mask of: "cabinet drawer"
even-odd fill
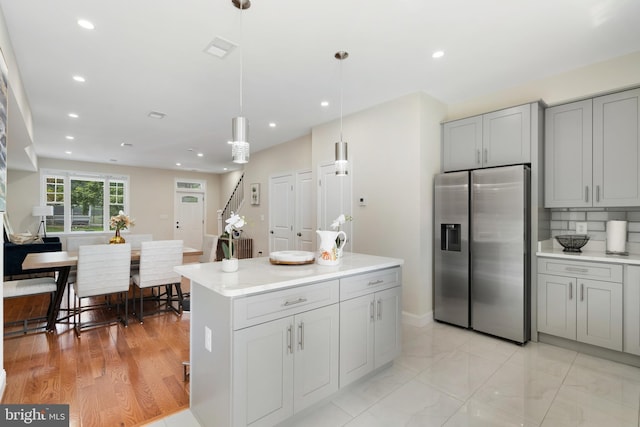
[[[623,274],[623,269],[622,265],[614,264],[574,261],[570,261],[553,258],[546,258],[540,257],[538,260],[538,273],[542,273],[572,277],[598,280],[614,282],[622,282]]]
[[[233,300],[233,329],[238,330],[246,327],[306,311],[339,302],[339,280],[324,282],[291,288],[237,299]]]
[[[400,268],[392,268],[353,276],[340,279],[340,299],[341,301],[357,297],[401,285],[401,272]]]

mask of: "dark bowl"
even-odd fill
[[[590,239],[588,235],[579,235],[559,235],[555,237],[559,244],[564,248],[563,251],[570,252],[581,252],[581,248],[586,245],[589,240]]]

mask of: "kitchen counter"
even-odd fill
[[[626,256],[622,255],[609,255],[602,251],[585,251],[577,253],[573,252],[565,252],[561,249],[555,248],[542,248],[535,254],[539,257],[559,258],[564,259],[578,261],[604,262],[611,263],[635,265],[640,265],[640,254],[630,254]]]
[[[239,260],[239,268],[237,272],[229,273],[222,271],[220,262],[184,265],[176,267],[175,271],[194,282],[219,294],[226,297],[233,297],[258,293],[334,279],[402,265],[404,260],[399,259],[347,252],[343,256],[341,264],[337,266],[325,266],[314,263],[305,265],[272,265],[267,257],[244,259]]]

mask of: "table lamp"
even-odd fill
[[[40,217],[41,221],[37,232],[38,236],[39,234],[41,226],[43,229],[45,239],[46,237],[46,229],[45,216],[53,216],[53,205],[44,205],[42,206],[34,206],[32,209],[32,216]]]

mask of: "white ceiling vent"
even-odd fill
[[[223,38],[216,36],[213,40],[204,50],[204,52],[219,58],[223,58],[226,56],[237,47],[237,44]]]

